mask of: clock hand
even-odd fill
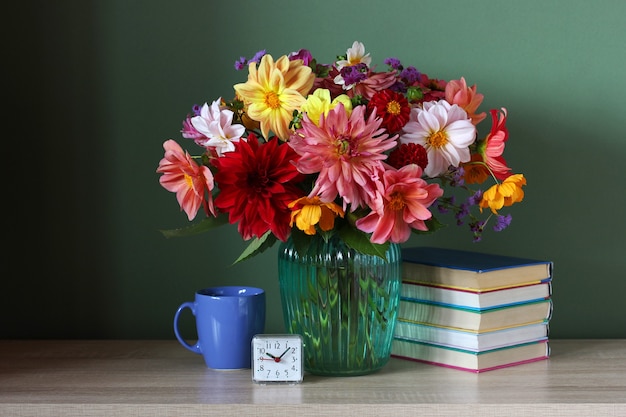
[[[281,362],[281,358],[292,348],[287,348],[280,356],[276,356],[268,352],[264,353],[271,358],[276,362]],[[260,358],[263,359],[265,358]]]
[[[280,360],[291,348],[287,348],[279,357],[278,359]]]

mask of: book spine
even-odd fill
[[[393,346],[391,356],[402,359],[432,364],[434,365],[476,373],[485,372],[498,369],[506,368],[523,364],[535,362],[549,358],[551,351],[550,345],[548,340],[544,340],[519,344],[495,349],[491,349],[480,352],[474,352],[461,349],[441,346],[434,344],[420,342],[416,341],[402,340],[402,342],[418,345],[431,346],[437,349],[442,349],[454,351],[466,354],[478,356],[484,354],[488,354],[491,352],[518,348],[539,343],[544,344],[545,348],[544,354],[520,360],[516,360],[489,367],[479,368],[468,368],[455,365],[451,363],[447,363],[424,359],[423,357],[402,353]]]
[[[466,368],[442,363],[435,362],[392,354],[391,356],[396,358],[401,359],[422,363],[443,367],[445,368],[458,370],[473,373],[481,373],[501,369],[517,366],[529,363],[532,363],[548,359],[549,355],[544,356],[525,360],[521,361],[513,362],[501,365],[487,368],[477,369]]]
[[[463,304],[440,301],[432,300],[421,298],[415,298],[401,295],[400,299],[401,301],[418,303],[429,304],[435,306],[454,308],[477,312],[477,313],[523,305],[530,303],[541,302],[549,299],[551,297],[546,297],[527,299],[527,300],[503,303],[487,307],[482,307],[465,303]]]
[[[547,322],[518,326],[500,330],[483,332],[468,331],[461,329],[453,329],[413,323],[402,320],[397,321],[393,338],[400,340],[414,341],[433,344],[444,347],[451,347],[476,352],[513,345],[547,340],[549,331]]]

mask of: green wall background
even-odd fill
[[[17,3],[7,15],[6,77],[5,114],[5,242],[0,310],[1,338],[173,338],[172,317],[179,304],[192,299],[195,289],[218,284],[249,284],[266,288],[268,300],[267,331],[283,331],[276,272],[276,248],[253,260],[229,266],[245,246],[231,225],[211,233],[186,239],[164,240],[157,229],[177,227],[187,223],[173,196],[160,187],[156,170],[164,139],[179,138],[181,122],[193,104],[232,96],[232,86],[246,75],[233,69],[234,60],[263,49],[276,56],[307,47],[322,61],[330,62],[356,40],[362,41],[377,63],[394,56],[430,75],[447,79],[464,77],[486,95],[482,109],[508,107],[510,139],[506,155],[510,164],[529,179],[524,203],[513,208],[514,224],[503,233],[488,233],[481,244],[472,244],[469,232],[453,227],[429,237],[412,238],[405,246],[433,245],[553,260],[554,268],[552,338],[626,338],[626,239],[624,164],[626,153],[625,121],[626,65],[626,1],[538,0],[515,1],[477,0],[388,0],[384,2],[322,1],[305,3],[283,0],[224,2],[210,1],[124,0]]]

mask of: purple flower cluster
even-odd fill
[[[266,50],[261,50],[258,52],[250,59],[249,60],[242,56],[236,61],[234,65],[236,70],[242,70],[246,68],[250,63],[255,62],[260,62],[261,58],[266,54]]]
[[[407,68],[402,70],[401,74],[401,78],[405,79],[408,84],[411,84],[417,81],[421,76],[420,72],[414,67],[411,66]]]
[[[499,215],[497,217],[497,223],[493,226],[493,230],[497,232],[499,232],[503,230],[508,227],[511,223],[513,217],[509,214],[505,216]]]
[[[344,79],[345,85],[352,85],[367,79],[367,73],[368,69],[367,65],[363,63],[360,63],[355,65],[343,67],[340,71],[341,76]]]
[[[478,190],[463,202],[457,205],[455,196],[443,197],[439,199],[436,207],[439,213],[446,214],[452,211],[456,220],[456,224],[460,226],[464,224],[468,216],[469,218],[469,227],[473,235],[473,242],[479,242],[482,238],[482,233],[488,220],[478,220],[471,213],[472,206],[478,206],[482,198],[483,194],[483,190]],[[513,217],[509,214],[505,216],[496,215],[496,223],[493,227],[494,231],[499,232],[505,230],[511,223]],[[449,179],[450,184],[463,188],[462,174],[462,168],[455,171],[451,171],[451,175]]]
[[[388,65],[391,69],[397,70],[401,70],[403,68],[399,59],[390,57],[384,60],[384,64]]]

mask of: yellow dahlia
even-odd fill
[[[289,124],[293,117],[293,110],[299,110],[305,101],[305,97],[311,89],[315,79],[315,75],[309,67],[304,65],[302,60],[289,60],[288,56],[283,56],[274,62],[272,55],[264,55],[258,66],[255,62],[250,64],[247,82],[236,84],[234,88],[238,96],[244,103],[247,109],[247,115],[252,119],[259,122],[263,137],[267,140],[271,131],[282,140],[286,141],[290,134]]]

